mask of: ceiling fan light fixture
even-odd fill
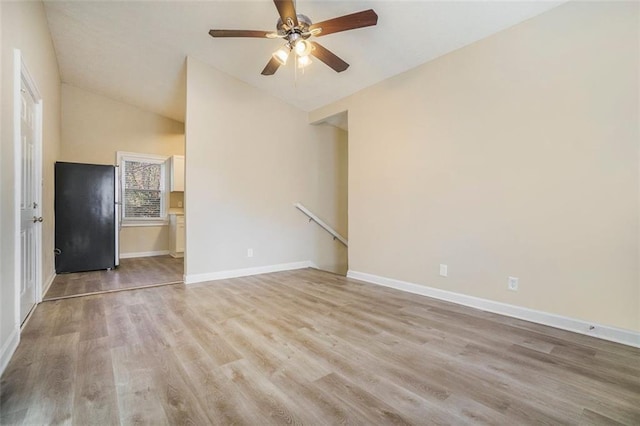
[[[285,65],[286,64],[291,48],[287,45],[285,45],[272,54],[272,57],[278,61],[281,65]]]
[[[306,55],[308,56],[301,56],[297,58],[297,67],[300,69],[302,69],[306,67],[312,63],[310,56]]]
[[[295,52],[299,57],[303,57],[308,56],[311,52],[312,48],[312,44],[309,41],[302,39],[297,41],[294,47]]]

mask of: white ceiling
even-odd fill
[[[280,68],[274,76],[261,76],[261,71],[282,41],[269,39],[213,39],[207,34],[210,29],[237,29],[274,30],[278,15],[272,0],[235,1],[64,1],[46,2],[45,7],[63,82],[101,94],[180,121],[184,121],[185,97],[185,58],[189,55],[306,111],[319,107],[530,18],[556,6],[564,1],[373,1],[297,1],[297,11],[317,22],[373,7],[379,17],[377,26],[328,35],[315,39],[351,65],[345,72],[336,73],[318,60],[295,78],[293,63]]]

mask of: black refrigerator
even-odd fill
[[[115,268],[119,263],[118,239],[119,227],[119,208],[117,184],[117,167],[110,165],[101,165],[60,162],[55,163],[55,268],[57,273],[89,271]]]

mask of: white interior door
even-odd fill
[[[38,133],[39,127],[37,109],[37,105],[33,95],[21,77],[20,128],[21,155],[20,167],[21,171],[20,194],[20,216],[21,220],[20,237],[20,322],[24,321],[36,302],[36,294],[40,247],[39,248],[42,217],[41,218],[39,172],[38,168],[39,162],[39,137]]]

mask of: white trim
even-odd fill
[[[170,195],[168,186],[167,161],[171,156],[152,154],[137,153],[121,151],[116,151],[116,162],[120,179],[117,183],[120,187],[120,220],[120,227],[145,226],[168,226],[168,215],[170,200]],[[124,183],[125,176],[123,164],[126,161],[139,161],[148,163],[161,165],[160,187],[161,197],[161,202],[160,206],[163,216],[158,218],[128,218],[124,216],[125,209],[124,207],[125,181]]]
[[[38,303],[42,302],[44,296],[48,291],[53,283],[55,279],[56,275],[55,271],[53,271],[47,280],[44,286],[42,293],[41,293],[39,298]]]
[[[412,283],[361,272],[349,270],[346,276],[349,278],[434,298],[499,314],[524,320],[590,336],[635,347],[640,347],[640,332],[622,329],[536,310],[466,295]]]
[[[121,253],[120,256],[121,259],[131,258],[148,257],[167,255],[169,254],[169,250],[162,250],[160,251],[136,252],[126,253]]]
[[[21,303],[20,299],[21,259],[20,239],[21,221],[20,207],[21,163],[21,150],[20,146],[21,130],[20,115],[21,101],[20,97],[21,75],[22,63],[20,50],[14,48],[14,74],[13,78],[14,90],[14,99],[13,101],[14,113],[13,131],[14,135],[14,151],[13,155],[14,163],[14,228],[14,282],[15,290],[14,299],[15,311],[14,315],[15,325],[19,326],[21,322],[20,319]]]
[[[20,332],[19,328],[14,328],[0,351],[0,375],[2,375],[16,349],[17,349],[20,339]]]
[[[192,284],[202,282],[249,276],[267,273],[309,268],[318,268],[313,261],[301,261],[297,262],[272,265],[223,271],[209,273],[193,274],[186,275],[183,277],[185,284]]]
[[[151,160],[155,160],[159,164],[164,162],[171,157],[170,156],[153,154],[140,153],[121,151],[117,151],[116,153],[118,164],[120,164],[121,157],[125,157],[131,159],[137,159],[145,161]]]
[[[126,219],[126,223],[124,220],[121,224],[121,228],[136,227],[160,227],[169,226],[169,220],[158,220],[157,222],[150,219],[140,219],[139,218],[140,222],[134,219]]]

